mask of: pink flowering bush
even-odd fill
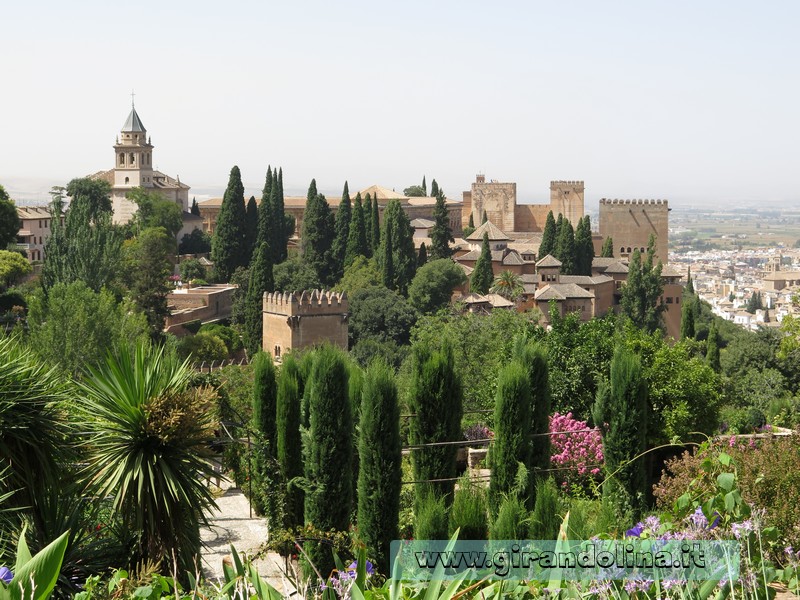
[[[598,428],[591,429],[586,422],[573,418],[572,413],[563,414],[555,413],[550,418],[551,446],[551,468],[559,470],[554,471],[555,480],[565,489],[573,489],[591,493],[594,484],[599,483],[603,462],[602,437]]]

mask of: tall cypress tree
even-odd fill
[[[246,210],[244,200],[244,191],[238,166],[234,166],[231,170],[229,180],[220,209],[212,242],[211,259],[213,263],[217,279],[223,281],[229,281],[231,276],[237,267],[247,267],[250,258],[247,254]]]
[[[335,217],[335,230],[331,253],[333,264],[332,266],[334,277],[337,281],[342,277],[343,273],[346,253],[349,236],[350,225],[352,217],[352,210],[348,184],[346,180],[344,187],[341,201]]]
[[[371,212],[372,214],[371,221],[372,231],[371,238],[373,255],[377,250],[381,241],[381,229],[379,208],[377,194],[376,194],[372,202],[372,208]]]
[[[359,455],[360,464],[358,480],[358,527],[361,538],[367,547],[369,556],[374,557],[380,572],[389,573],[389,546],[392,540],[397,539],[401,483],[401,443],[399,427],[399,409],[397,389],[392,371],[382,362],[376,361],[367,370],[363,388],[360,426]]]
[[[394,266],[394,257],[392,249],[393,230],[392,232],[393,223],[390,219],[385,219],[382,240],[377,259],[384,286],[389,289],[393,289],[396,277]]]
[[[438,197],[440,190],[438,184],[435,179],[432,180],[431,189],[431,197]]]
[[[364,217],[368,250],[367,258],[371,258],[374,254],[374,250],[375,246],[373,238],[373,216],[371,195],[367,192],[364,202]]]
[[[449,258],[452,254],[452,250],[449,245],[449,242],[455,242],[450,225],[448,211],[445,202],[445,196],[442,190],[437,190],[436,203],[433,211],[434,225],[430,232],[431,245],[430,254],[432,259]]]
[[[594,257],[594,248],[592,240],[591,225],[589,214],[579,220],[578,227],[575,234],[575,274],[580,275],[591,276],[592,270],[592,264]]]
[[[613,237],[609,236],[605,238],[601,252],[601,257],[612,258],[614,257],[613,244]]]
[[[418,255],[417,266],[418,269],[426,264],[428,259],[427,251],[424,241],[420,246]]]
[[[687,269],[687,279],[686,292],[690,294],[694,294],[694,287],[692,278],[691,273],[691,269],[690,265]]]
[[[427,177],[423,176],[422,185],[423,186],[421,186],[425,196],[427,196],[427,189],[426,178]]]
[[[384,215],[384,224],[378,255],[378,264],[388,288],[395,290],[404,295],[406,294],[408,287],[416,272],[417,256],[413,239],[413,229],[407,216],[399,200],[391,200],[386,208]]]
[[[548,213],[543,231],[542,238],[539,249],[538,256],[540,259],[548,255],[553,255],[555,251],[556,232],[556,223],[551,209]]]
[[[259,218],[258,211],[258,206],[254,196],[251,196],[246,207],[246,214],[247,247],[251,257],[255,249],[255,246],[258,233]]]
[[[276,419],[277,441],[277,457],[283,482],[286,487],[284,511],[284,527],[291,528],[302,525],[303,521],[303,489],[291,481],[303,475],[302,446],[300,428],[300,416],[302,389],[302,378],[297,363],[290,353],[283,360],[277,386],[277,412]]]
[[[483,224],[487,222],[488,220],[488,216],[486,210],[484,209],[483,211],[481,223]]]
[[[530,411],[532,402],[529,378],[525,368],[518,361],[513,361],[500,370],[498,377],[494,413],[495,435],[490,457],[491,465],[491,475],[489,492],[491,510],[496,511],[504,497],[510,495],[514,490],[520,463],[527,466],[530,461]]]
[[[355,202],[353,207],[344,262],[344,269],[350,266],[358,256],[368,256],[367,237],[362,199],[359,192],[356,196]]]
[[[620,305],[623,313],[627,315],[637,327],[644,329],[649,332],[655,332],[661,325],[661,316],[666,307],[658,301],[663,292],[663,284],[661,280],[662,265],[659,261],[657,266],[653,267],[653,261],[655,250],[655,238],[651,236],[644,262],[638,249],[634,249],[629,266],[627,280],[622,290]]]
[[[461,380],[455,370],[452,350],[449,342],[445,342],[439,351],[431,351],[428,347],[414,346],[414,367],[409,397],[411,412],[416,415],[409,424],[409,440],[412,445],[451,441],[459,438],[463,395]],[[424,447],[411,453],[415,480],[420,481],[455,478],[457,474],[456,463],[456,445]],[[427,493],[432,492],[438,497],[451,497],[454,487],[454,481],[439,481],[415,485],[415,507],[419,507]]]
[[[302,225],[301,250],[303,261],[314,269],[319,279],[324,284],[329,286],[332,282],[334,273],[332,268],[331,251],[334,235],[334,223],[332,213],[324,195],[317,193],[316,182],[312,180],[307,197],[307,202]]]
[[[201,216],[201,215],[198,203],[197,204],[196,198],[193,197],[190,213],[196,216]]]
[[[719,372],[720,366],[719,336],[715,322],[712,321],[708,334],[706,354],[706,362],[715,372]]]
[[[681,313],[680,339],[685,339],[689,338],[693,339],[695,336],[695,320],[693,295],[686,294],[684,297]]]
[[[276,373],[271,357],[260,351],[254,356],[253,363],[254,381],[252,401],[252,422],[256,437],[253,455],[253,477],[256,488],[254,500],[259,513],[266,514],[273,526],[279,527],[283,524],[278,522],[274,513],[275,503],[271,502],[276,470],[275,456],[277,432],[276,425]]]
[[[648,415],[647,383],[644,378],[640,359],[623,346],[618,346],[611,361],[610,370],[610,380],[602,382],[598,389],[597,398],[592,411],[594,420],[603,429],[603,447],[605,466],[608,477],[603,487],[603,499],[610,501],[619,519],[638,519],[644,507],[647,482],[644,459],[632,460],[646,450],[647,419]]]
[[[486,231],[483,238],[481,253],[475,265],[470,282],[470,291],[474,293],[483,295],[487,293],[492,285],[494,280],[492,265],[490,245]]]
[[[576,257],[575,238],[573,227],[568,219],[564,217],[559,233],[556,246],[556,258],[561,261],[562,265],[560,270],[562,274],[569,275],[575,274]]]
[[[330,346],[324,346],[316,350],[307,387],[309,414],[309,438],[305,468],[306,479],[311,485],[305,496],[305,522],[323,531],[348,531],[352,506],[352,435],[353,427],[349,397],[348,371],[345,357],[341,350]],[[327,576],[335,566],[330,546],[316,542],[306,542],[306,551],[310,561],[323,576]]]
[[[254,254],[254,259],[249,272],[249,281],[246,300],[244,331],[245,342],[248,352],[252,356],[262,348],[263,316],[263,293],[274,291],[273,267],[271,261],[269,245],[263,241]]]
[[[273,213],[271,202],[271,193],[273,185],[272,170],[268,167],[264,186],[258,209],[258,230],[256,243],[258,247],[263,242],[271,243],[270,236],[271,221]]]
[[[273,252],[276,264],[284,262],[288,256],[288,241],[294,231],[294,217],[285,213],[285,207],[282,168],[280,168],[277,174],[276,183],[276,195],[273,204],[273,213],[276,219],[277,227],[278,241],[274,244],[275,248]]]

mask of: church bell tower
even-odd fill
[[[114,188],[137,187],[153,188],[152,145],[147,137],[147,132],[138,114],[132,100],[132,108],[123,126],[114,146],[115,153]]]

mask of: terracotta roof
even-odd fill
[[[539,290],[535,296],[536,300],[564,300],[574,298],[582,299],[595,297],[593,293],[584,289],[574,283],[560,284],[550,284]]]
[[[571,283],[579,285],[595,285],[613,280],[612,278],[604,275],[600,275],[595,277],[575,275],[559,275],[559,283],[563,284],[567,284]]]
[[[520,277],[520,281],[524,284],[525,283],[537,283],[538,281],[538,276],[535,274],[522,274],[518,277]]]
[[[484,232],[488,233],[488,237],[489,241],[509,241],[512,239],[490,221],[487,221],[480,226],[471,234],[466,238],[468,241],[479,242],[483,240]]]
[[[592,268],[602,268],[607,267],[614,263],[619,261],[620,259],[612,257],[594,257],[592,261]]]
[[[604,271],[604,273],[609,274],[623,274],[628,273],[628,267],[620,261],[613,263],[607,267]]]
[[[410,223],[412,228],[419,229],[429,229],[435,226],[435,222],[428,219],[420,218],[415,218]]]
[[[561,261],[549,254],[537,261],[536,266],[538,268],[543,267],[547,268],[552,267],[561,267],[562,265]]]
[[[669,265],[663,265],[661,273],[662,277],[683,277],[683,272],[678,270],[673,267]]]
[[[16,206],[17,215],[21,220],[30,219],[50,218],[50,211],[48,206]]]
[[[515,304],[502,296],[498,294],[491,293],[486,295],[487,299],[493,308],[507,308],[514,307]]]
[[[389,200],[394,199],[407,200],[408,198],[401,193],[378,185],[373,185],[360,191],[363,200],[368,192],[372,198],[376,197],[380,200]]]
[[[525,263],[519,254],[514,250],[512,250],[503,258],[502,263],[504,265],[521,265],[525,264]]]

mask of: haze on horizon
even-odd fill
[[[630,1],[586,2],[397,2],[168,2],[107,3],[94,0],[78,3],[35,1],[3,7],[3,94],[0,103],[0,183],[19,201],[46,200],[49,186],[113,167],[113,143],[130,109],[130,90],[135,90],[136,108],[154,142],[154,167],[191,185],[196,196],[221,195],[232,164],[240,166],[248,194],[259,194],[267,164],[282,166],[288,194],[303,194],[313,176],[324,194],[339,195],[346,178],[352,191],[375,183],[399,190],[435,177],[450,198],[458,198],[480,171],[489,179],[516,182],[520,202],[546,202],[550,179],[585,180],[588,210],[601,198],[667,198],[673,206],[773,204],[800,205],[796,175],[800,157],[800,120],[797,115],[800,4],[786,0],[767,3],[707,1],[658,4]]]

